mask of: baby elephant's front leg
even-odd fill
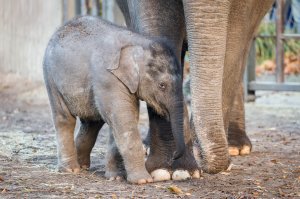
[[[144,155],[143,150],[141,138],[138,131],[137,126],[137,121],[133,120],[128,120],[128,115],[127,118],[125,116],[125,120],[120,118],[115,121],[118,121],[113,128],[113,134],[115,141],[120,153],[123,158],[124,163],[127,174],[127,181],[138,184],[142,184],[146,183],[153,182],[153,179],[147,171],[145,167]]]

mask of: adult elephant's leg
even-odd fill
[[[149,132],[150,138],[150,153],[148,157],[146,162],[146,166],[147,170],[151,172],[154,179],[154,181],[160,181],[173,179],[174,180],[180,180],[192,177],[193,178],[199,178],[200,175],[197,164],[193,155],[193,146],[191,134],[189,128],[189,120],[185,119],[184,129],[185,135],[185,141],[187,148],[184,155],[180,158],[172,162],[168,162],[171,158],[173,153],[175,144],[169,133],[170,129],[169,125],[165,121],[160,118],[156,117],[152,109],[149,109],[150,128]],[[187,110],[185,106],[185,113],[187,116]]]
[[[180,60],[181,56],[181,51],[185,34],[185,25],[182,1],[180,0],[149,0],[151,1],[129,0],[128,3],[128,7],[130,19],[131,23],[126,25],[131,25],[130,29],[131,28],[140,33],[147,36],[164,38],[168,40],[173,46],[179,60]]]
[[[181,50],[185,32],[184,16],[182,2],[179,0],[154,0],[148,1],[132,0],[127,2],[128,4],[132,24],[132,26],[136,31],[145,35],[166,38],[174,47],[179,61],[181,57]],[[182,169],[189,172],[193,175],[198,172],[198,166],[192,154],[192,145],[188,122],[188,115],[185,111],[185,141],[189,148],[181,158],[173,162],[169,162],[170,159],[174,150],[175,145],[170,122],[156,114],[149,106],[148,109],[150,124],[149,134],[150,140],[150,153],[146,163],[147,170],[153,174],[154,181],[167,180],[171,178],[169,171]],[[176,178],[178,172],[174,171],[173,179],[182,179],[190,175],[185,172],[186,175]],[[168,171],[163,171],[159,169],[165,169]],[[195,174],[195,178],[200,175]]]
[[[184,8],[186,20],[190,57],[191,89],[192,99],[191,104],[193,128],[200,144],[201,162],[203,170],[210,173],[215,173],[227,168],[229,164],[229,157],[227,147],[227,140],[223,122],[222,103],[222,83],[223,69],[225,58],[225,51],[228,19],[230,8],[230,1],[215,1],[205,0],[201,1],[193,0],[184,0]]]
[[[131,28],[131,21],[128,5],[127,0],[116,0],[117,3],[120,9],[124,16],[126,24],[128,28]]]
[[[245,155],[250,154],[252,146],[250,140],[246,134],[245,125],[245,115],[244,98],[243,87],[242,83],[239,83],[239,85],[230,114],[229,122],[228,135],[228,143],[229,147],[228,150],[230,155],[232,156],[241,155]]]
[[[272,2],[271,0],[267,1],[251,0],[247,1],[231,0],[214,1],[206,0],[199,1],[193,0],[184,0],[184,4],[187,26],[189,49],[190,49],[191,75],[192,108],[193,120],[193,126],[199,142],[203,168],[206,172],[215,173],[228,168],[229,162],[228,145],[226,135],[229,123],[229,112],[233,102],[234,92],[242,76],[241,73],[250,44],[254,30]]]
[[[249,154],[252,146],[250,141],[245,132],[245,124],[243,92],[242,81],[243,73],[251,42],[252,42],[254,32],[259,24],[262,18],[271,6],[273,4],[273,0],[261,1],[257,0],[247,1],[236,1],[232,1],[231,10],[229,18],[228,34],[227,41],[225,66],[223,84],[225,85],[223,88],[223,104],[225,108],[224,119],[225,127],[228,127],[228,131],[229,153],[232,155],[242,155]],[[234,101],[231,101],[235,95]],[[234,92],[236,89],[238,92]]]

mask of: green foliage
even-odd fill
[[[256,53],[257,56],[256,57],[257,63],[261,63],[264,60],[269,59],[273,59],[275,58],[276,44],[275,37],[268,37],[270,38],[262,37],[257,37],[255,41]],[[267,36],[274,36],[276,31],[275,26],[273,23],[262,23],[259,27],[258,34],[257,32],[258,35]]]
[[[256,59],[258,64],[265,60],[274,60],[275,58],[276,46],[276,37],[275,39],[276,32],[276,28],[274,23],[265,23],[267,22],[260,24],[257,35],[268,36],[274,36],[269,38],[263,37],[257,37],[255,42],[256,50],[256,55],[257,55]],[[299,55],[300,53],[300,40],[292,39],[288,39],[284,41],[284,51],[286,54],[293,55]]]
[[[287,40],[284,44],[284,48],[285,52],[293,55],[299,55],[300,53],[300,40],[291,39]]]

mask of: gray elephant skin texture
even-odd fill
[[[57,134],[58,164],[58,170],[77,173],[82,168],[90,167],[90,154],[99,131],[105,122],[109,124],[111,131],[110,144],[107,157],[106,177],[113,178],[120,176],[122,172],[119,165],[118,157],[122,157],[128,181],[132,183],[143,183],[152,182],[152,179],[145,167],[144,156],[141,139],[138,130],[139,100],[143,100],[161,116],[166,118],[171,122],[173,135],[175,144],[173,156],[170,161],[181,157],[185,151],[185,147],[183,131],[183,111],[182,76],[180,70],[180,65],[171,47],[162,40],[157,40],[134,33],[124,28],[118,27],[96,17],[85,16],[77,18],[67,23],[55,32],[50,40],[45,53],[43,67],[45,82],[50,102],[55,127]],[[74,130],[76,122],[76,117],[80,119],[80,128],[74,140]]]
[[[168,39],[175,48],[178,59],[183,58],[186,50],[186,39],[189,51],[191,86],[191,130],[199,143],[199,156],[202,170],[209,173],[217,173],[227,169],[230,163],[230,155],[245,155],[250,153],[252,145],[245,131],[245,120],[243,98],[242,76],[248,53],[255,31],[264,15],[275,1],[273,0],[181,0],[116,0],[125,16],[127,26],[131,29],[144,35],[162,37]],[[155,159],[157,154],[151,154],[151,145],[161,142],[159,151],[165,151],[169,143],[161,138],[161,134],[167,131],[171,134],[171,125],[154,114],[149,114],[150,122],[150,153],[149,158]],[[193,162],[192,158],[184,158],[188,164],[182,164],[182,168],[188,170],[187,166]],[[191,143],[189,132],[185,131],[187,143]],[[153,131],[157,137],[153,139]]]

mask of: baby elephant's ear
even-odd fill
[[[143,62],[144,51],[142,47],[140,46],[125,46],[120,49],[119,54],[115,56],[117,58],[115,58],[113,66],[108,67],[107,69],[112,73],[129,89],[131,93],[135,93],[137,91],[139,82],[139,66],[140,68]]]

